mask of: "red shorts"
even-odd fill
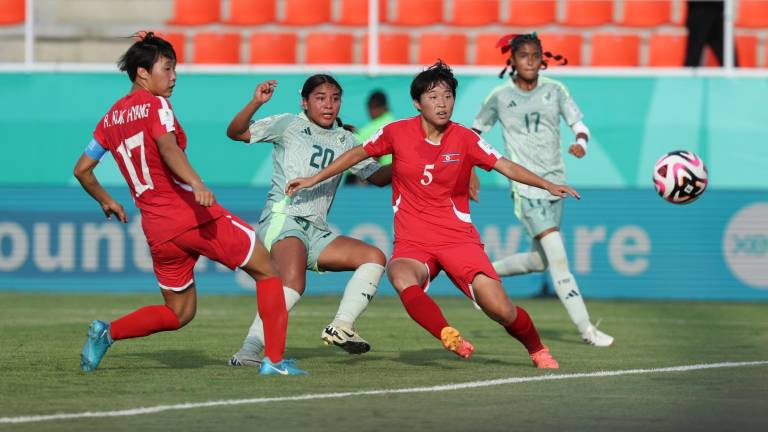
[[[501,281],[485,252],[482,244],[472,243],[458,244],[434,247],[414,244],[405,242],[396,242],[390,262],[398,258],[410,258],[423,263],[427,268],[430,281],[436,277],[440,270],[444,270],[451,281],[468,297],[474,301],[474,293],[471,284],[477,274],[483,274],[495,280]],[[424,289],[428,289],[428,282]]]
[[[167,241],[154,246],[151,250],[155,274],[161,288],[176,291],[181,291],[189,287],[194,281],[193,269],[198,259],[201,255],[225,265],[232,270],[247,263],[251,256],[256,238],[255,232],[248,223],[233,215],[226,215],[186,231]]]

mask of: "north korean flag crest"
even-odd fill
[[[446,153],[440,155],[442,163],[455,163],[460,161],[460,153]]]

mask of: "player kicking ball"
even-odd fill
[[[294,360],[283,360],[288,317],[283,296],[283,284],[273,268],[267,251],[248,224],[219,205],[190,164],[185,154],[187,138],[168,101],[176,83],[176,54],[170,43],[150,32],[140,35],[119,61],[119,68],[127,73],[133,84],[129,94],[119,99],[98,123],[90,143],[74,168],[74,174],[82,186],[99,204],[108,220],[114,215],[123,223],[128,223],[124,207],[111,197],[98,181],[93,171],[106,152],[112,153],[142,216],[142,228],[148,242],[158,283],[165,303],[144,307],[109,323],[98,320],[91,322],[79,365],[83,371],[93,371],[98,367],[107,350],[115,341],[144,336],[163,331],[177,330],[190,322],[196,314],[196,289],[193,268],[201,254],[232,269],[240,267],[256,281],[258,311],[263,318],[266,337],[265,359],[260,368],[261,375],[301,375],[307,373],[297,367]]]
[[[439,307],[425,292],[431,280],[443,269],[453,283],[491,318],[503,326],[506,331],[524,345],[537,369],[557,369],[559,365],[541,340],[531,319],[526,311],[510,302],[483,248],[479,234],[472,223],[469,211],[469,183],[472,167],[477,165],[486,170],[494,169],[510,179],[544,189],[557,196],[564,197],[569,194],[578,198],[577,192],[567,186],[554,184],[541,178],[503,157],[471,130],[450,120],[454,106],[457,81],[449,67],[440,61],[417,75],[411,85],[410,95],[420,115],[388,124],[362,146],[349,150],[320,172],[309,178],[298,178],[288,182],[286,192],[290,195],[321,182],[330,177],[367,158],[392,154],[392,201],[395,231],[394,250],[387,267],[388,278],[397,291],[408,314],[420,325],[441,342],[445,348],[464,358],[470,358],[475,348],[456,329],[450,326]]]

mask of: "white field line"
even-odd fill
[[[589,373],[559,374],[551,374],[527,377],[517,377],[424,387],[372,390],[365,391],[309,394],[294,396],[240,399],[164,405],[123,410],[70,413],[44,415],[9,417],[0,417],[0,424],[14,424],[90,418],[122,417],[156,413],[175,410],[185,410],[223,406],[314,400],[390,394],[426,393],[461,390],[520,383],[586,378],[596,378],[659,373],[682,372],[710,369],[743,367],[768,365],[768,360],[745,362],[727,362],[678,366],[661,368],[620,370],[616,371],[601,371]]]

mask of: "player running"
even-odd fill
[[[508,156],[543,178],[556,183],[565,182],[565,166],[562,156],[559,130],[561,115],[576,135],[576,143],[571,145],[568,152],[580,159],[586,154],[589,131],[582,121],[583,115],[563,84],[557,81],[539,76],[539,71],[548,65],[542,56],[553,57],[550,53],[542,53],[542,46],[537,34],[529,34],[504,36],[499,42],[502,52],[511,52],[508,64],[511,68],[510,80],[493,90],[485,100],[474,121],[473,128],[479,133],[488,131],[497,121],[501,123]],[[562,219],[563,201],[548,191],[511,181],[515,213],[532,239],[532,251],[507,257],[493,263],[494,268],[500,276],[525,274],[531,272],[541,272],[548,268],[558,296],[579,331],[584,342],[599,347],[609,347],[613,342],[614,338],[597,329],[592,323],[574,277],[570,271],[563,241],[559,228]]]
[[[523,308],[514,306],[506,295],[498,277],[485,253],[478,233],[471,221],[468,198],[470,174],[473,166],[477,165],[486,170],[494,169],[511,179],[545,189],[558,196],[578,195],[573,189],[544,180],[522,167],[504,158],[471,130],[451,121],[457,82],[450,68],[440,61],[417,75],[411,85],[411,96],[420,115],[392,123],[384,127],[363,146],[349,150],[326,168],[310,178],[299,178],[288,182],[287,193],[291,195],[320,182],[367,158],[393,154],[392,182],[395,234],[394,251],[387,268],[387,274],[409,315],[449,350],[464,358],[469,358],[475,349],[457,330],[449,325],[438,306],[425,292],[431,279],[442,269],[459,289],[479,306],[489,317],[502,325],[509,334],[522,342],[537,368],[559,368],[558,364],[541,340],[531,319]]]
[[[355,332],[354,323],[373,298],[384,271],[385,256],[379,249],[359,240],[337,234],[328,226],[327,217],[341,177],[337,175],[330,180],[290,197],[285,194],[286,179],[313,175],[330,164],[338,156],[357,145],[354,135],[343,128],[338,115],[341,104],[342,88],[332,76],[321,74],[311,76],[305,81],[301,93],[302,113],[297,115],[288,113],[267,117],[254,122],[250,120],[258,109],[270,100],[277,85],[273,79],[257,85],[251,100],[232,120],[226,134],[234,140],[249,143],[274,143],[272,186],[259,221],[259,232],[285,285],[284,293],[287,309],[291,311],[306,288],[306,271],[354,271],[348,283],[334,320],[323,329],[320,336],[326,344],[333,344],[352,354],[361,354],[370,350],[370,344]],[[258,313],[241,348],[228,362],[234,366],[258,366],[261,361],[261,352],[264,348],[264,334],[262,321]],[[372,159],[351,167],[352,173],[382,187],[391,182],[391,167],[383,168]]]
[[[271,264],[268,253],[248,224],[218,204],[213,194],[205,185],[190,164],[185,154],[187,138],[167,99],[172,93],[176,83],[176,54],[170,43],[150,32],[140,35],[118,62],[119,69],[126,72],[133,84],[130,92],[115,103],[97,125],[91,141],[74,168],[74,174],[83,187],[100,205],[108,220],[114,215],[123,223],[127,223],[127,217],[123,207],[100,185],[93,171],[106,152],[112,153],[142,215],[142,228],[150,248],[156,277],[164,299],[164,304],[143,307],[110,323],[95,320],[90,325],[80,364],[83,371],[94,371],[109,347],[117,340],[147,336],[156,332],[176,330],[189,323],[196,314],[196,288],[193,271],[197,259],[202,255],[234,269],[240,267],[256,281],[259,313],[265,317],[266,357],[259,372],[264,375],[286,375],[307,374],[291,360],[283,360],[288,315],[282,294],[283,284]]]

